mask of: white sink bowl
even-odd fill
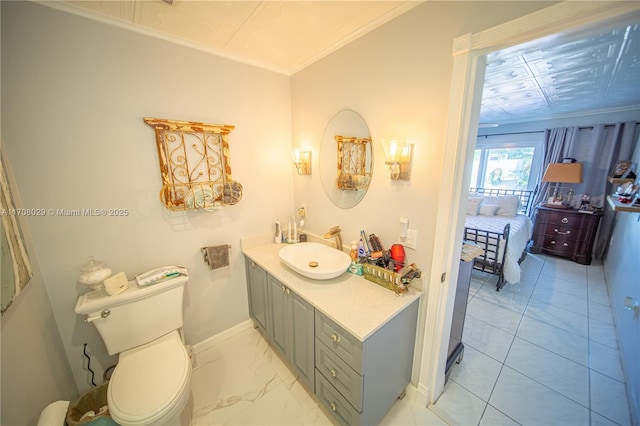
[[[309,278],[319,280],[326,280],[334,278],[342,274],[349,268],[351,261],[350,257],[345,253],[329,246],[320,243],[308,242],[284,246],[279,252],[279,257],[289,268],[302,275]]]

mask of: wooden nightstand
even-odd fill
[[[541,206],[536,208],[536,215],[534,220],[533,243],[530,248],[530,253],[545,253],[568,258],[578,263],[587,265],[591,264],[593,244],[602,215],[600,212],[591,214],[581,213],[574,209],[557,209]]]

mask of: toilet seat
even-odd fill
[[[191,379],[191,365],[188,353],[177,331],[173,331],[163,337],[120,354],[119,361],[111,377],[108,388],[108,403],[110,414],[117,423],[124,425],[144,425],[156,423],[164,417],[173,415],[172,411],[182,410],[188,399]]]

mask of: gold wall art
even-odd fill
[[[144,118],[144,122],[155,129],[157,147],[163,187],[160,192],[160,199],[167,208],[174,211],[195,210],[205,210],[209,211],[218,209],[223,205],[233,205],[240,201],[242,194],[242,185],[232,179],[228,138],[229,133],[234,130],[234,126],[153,118]]]

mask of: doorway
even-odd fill
[[[564,2],[476,34],[467,34],[454,40],[454,58],[444,170],[455,170],[452,174],[443,176],[440,189],[435,240],[442,242],[442,250],[437,250],[433,256],[427,307],[417,399],[426,405],[436,401],[444,389],[446,357],[458,271],[464,216],[460,196],[468,188],[471,171],[464,166],[472,158],[477,134],[486,55],[491,52],[558,33],[576,33],[595,30],[612,25],[618,25],[632,18],[636,18],[640,7],[633,3],[616,3]]]

